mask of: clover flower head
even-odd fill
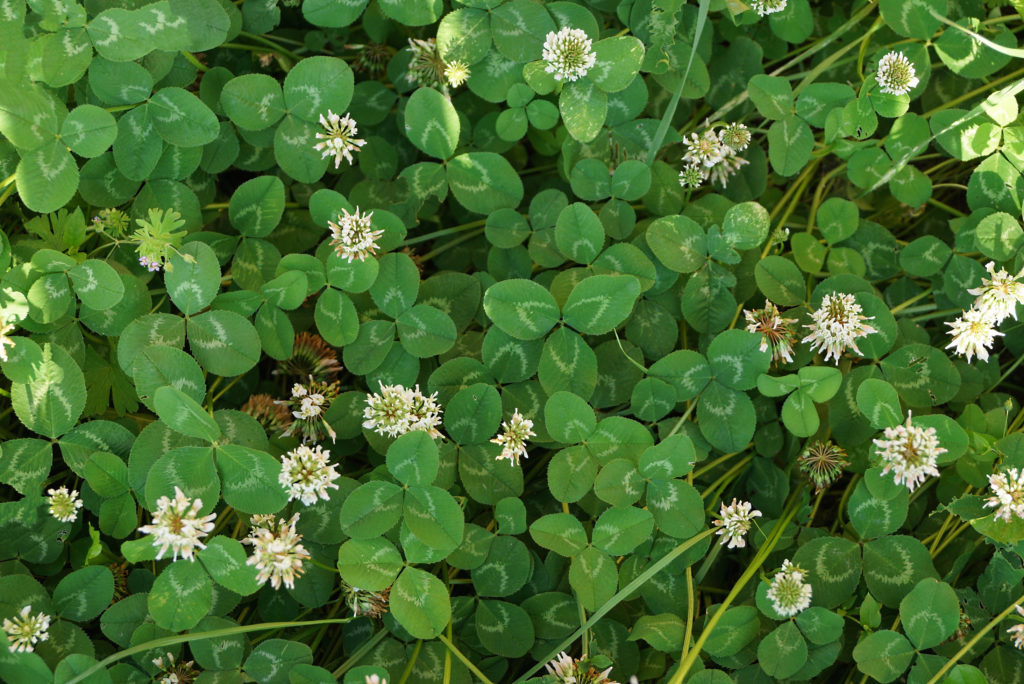
[[[380,382],[380,392],[367,395],[363,426],[367,429],[371,429],[382,435],[394,438],[413,430],[424,430],[434,439],[442,436],[438,428],[441,422],[442,410],[436,401],[437,392],[428,396],[421,392],[418,385],[413,390],[400,385],[384,385]]]
[[[178,555],[193,562],[195,558],[194,553],[195,548],[206,549],[201,540],[214,528],[215,513],[200,517],[198,514],[202,507],[202,499],[190,500],[176,485],[174,500],[164,495],[158,499],[151,524],[140,527],[139,532],[153,535],[153,546],[160,546],[156,559],[161,559],[169,547],[173,550],[173,560],[177,560]]]
[[[470,69],[465,63],[459,60],[455,60],[446,64],[444,75],[448,85],[454,89],[464,84],[468,79],[470,75]]]
[[[333,482],[341,477],[329,460],[330,452],[317,445],[312,448],[306,445],[301,445],[282,457],[282,467],[279,477],[279,481],[289,494],[289,500],[298,499],[306,506],[314,505],[318,499],[329,500],[328,488],[338,489],[338,485]]]
[[[744,315],[747,322],[746,330],[761,336],[760,351],[771,351],[771,358],[774,363],[792,362],[793,345],[796,340],[796,334],[791,326],[798,320],[782,317],[777,305],[766,299],[764,308],[756,310],[744,310]]]
[[[521,458],[527,458],[526,441],[537,433],[533,432],[533,421],[524,417],[516,408],[512,417],[507,421],[501,423],[502,432],[490,441],[503,447],[501,452],[496,458],[509,460],[511,465],[518,465]]]
[[[878,331],[863,322],[874,318],[861,315],[862,309],[852,294],[834,292],[824,296],[820,307],[811,314],[813,322],[805,327],[811,331],[802,341],[811,344],[812,350],[820,349],[825,351],[825,362],[831,357],[835,359],[837,365],[843,352],[848,348],[863,356],[856,344],[857,339]]]
[[[377,241],[384,234],[384,230],[374,230],[372,224],[373,211],[362,213],[357,206],[355,212],[351,214],[344,208],[337,218],[337,222],[329,221],[328,225],[332,234],[331,244],[334,248],[337,255],[350,263],[355,260],[364,261],[368,258],[375,255],[379,246]]]
[[[549,32],[546,36],[541,58],[546,62],[545,71],[552,74],[556,81],[575,81],[584,76],[594,66],[596,59],[596,54],[592,49],[592,42],[583,29],[564,27],[557,32]]]
[[[715,165],[709,170],[709,176],[712,182],[726,188],[731,177],[738,173],[741,168],[749,164],[749,161],[741,157],[731,148],[724,147],[725,156]]]
[[[919,83],[914,66],[902,51],[889,51],[879,62],[876,76],[876,80],[881,87],[881,92],[894,95],[901,95],[909,93]]]
[[[69,523],[74,522],[78,516],[78,510],[82,508],[83,504],[82,500],[78,498],[79,494],[77,490],[73,490],[69,492],[66,486],[61,486],[60,488],[54,489],[48,489],[49,511],[52,516],[59,521]]]
[[[1012,637],[1014,647],[1020,650],[1024,650],[1024,623],[1019,623],[1012,626],[1005,631],[1013,636]],[[1024,609],[1019,605],[1015,604],[1014,607],[1019,617],[1024,618]]]
[[[346,49],[355,49],[359,51],[351,66],[353,70],[359,72],[365,72],[372,77],[379,75],[386,71],[387,64],[394,52],[393,48],[383,43],[368,42],[364,44],[346,45]]]
[[[251,396],[241,408],[242,412],[254,418],[266,429],[278,432],[283,432],[291,425],[292,421],[291,413],[285,405],[274,400],[269,394],[256,394]]]
[[[411,57],[406,77],[408,82],[422,86],[444,90],[448,83],[446,73],[448,65],[440,54],[434,38],[423,39],[415,38],[409,38],[408,40]]]
[[[849,465],[845,450],[830,441],[824,442],[819,441],[808,445],[798,458],[798,465],[800,470],[816,487],[816,494],[830,486],[842,475],[844,467]]]
[[[750,0],[750,6],[759,16],[763,17],[775,13],[783,11],[787,5],[787,0]]]
[[[260,519],[242,543],[253,545],[253,555],[247,559],[247,565],[255,566],[258,571],[256,581],[263,585],[269,580],[274,590],[279,589],[282,583],[288,588],[294,588],[294,579],[304,573],[303,560],[309,559],[310,555],[301,544],[302,535],[297,533],[295,526],[299,519],[299,514],[295,513],[289,520],[277,520],[273,515]]]
[[[47,640],[49,636],[48,631],[51,619],[49,615],[41,612],[31,616],[31,605],[25,605],[13,619],[7,618],[3,619],[2,628],[7,635],[9,651],[13,653],[26,652],[32,652],[36,643]]]
[[[751,502],[738,500],[734,498],[728,506],[722,502],[720,513],[720,519],[714,520],[714,525],[719,528],[715,534],[723,537],[720,543],[723,545],[728,544],[728,548],[743,548],[746,544],[745,536],[750,529],[754,518],[762,516],[762,512],[752,508]]]
[[[883,438],[873,440],[884,465],[882,475],[893,472],[895,484],[904,484],[911,492],[930,476],[938,476],[937,458],[948,450],[940,446],[936,429],[932,427],[924,428],[913,425],[910,411],[904,424],[885,429]]]
[[[728,123],[719,133],[719,139],[722,144],[735,152],[743,151],[748,147],[752,137],[750,132],[746,125],[739,123]]]
[[[285,400],[276,400],[276,404],[286,406],[294,420],[281,435],[288,436],[297,432],[304,442],[311,441],[320,441],[325,435],[330,436],[333,442],[336,438],[336,433],[324,417],[332,402],[340,392],[339,382],[329,382],[315,379],[309,374],[307,384],[295,383],[292,388],[290,398]]]
[[[687,150],[683,158],[683,162],[697,162],[710,169],[727,157],[728,151],[715,131],[707,128],[702,134],[692,133],[683,139]]]
[[[338,360],[336,350],[328,345],[321,336],[304,330],[296,335],[291,356],[280,363],[278,368],[273,372],[302,377],[311,377],[319,381],[324,381],[340,372],[343,368]]]
[[[996,329],[994,319],[981,310],[973,307],[953,322],[945,323],[952,328],[948,333],[952,336],[952,341],[945,348],[954,348],[954,352],[959,355],[966,355],[968,363],[975,354],[982,361],[987,361],[989,357],[988,349],[992,347],[996,337],[1005,335]]]
[[[387,684],[387,680],[382,678],[377,674],[372,674],[367,676],[366,674],[364,684]]]
[[[1001,473],[988,475],[988,479],[993,495],[987,499],[984,505],[987,508],[997,508],[993,517],[1009,522],[1015,517],[1024,519],[1024,472],[1015,468],[1010,468]]]
[[[700,187],[708,177],[708,172],[702,163],[690,161],[692,162],[685,162],[683,167],[678,176],[679,183],[682,187],[694,189]]]
[[[357,588],[342,581],[344,599],[353,612],[353,617],[365,616],[375,619],[380,617],[389,610],[390,587],[378,592],[374,592]]]
[[[160,675],[159,684],[189,684],[194,681],[200,673],[194,666],[194,661],[180,661],[176,662],[173,654],[167,651],[166,656],[161,656],[153,659],[152,662],[160,671]]]
[[[385,385],[380,381],[380,392],[367,395],[363,416],[364,420],[362,427],[376,431],[379,434],[393,438],[400,436],[410,429],[412,401],[412,391],[401,385]]]
[[[427,395],[422,393],[417,384],[412,391],[412,398],[409,416],[409,431],[423,430],[433,439],[444,437],[437,428],[441,423],[441,416],[442,410],[436,401],[437,392]]]
[[[970,294],[975,295],[976,299],[973,307],[992,320],[994,325],[1000,325],[1006,318],[1011,316],[1017,321],[1016,307],[1018,303],[1024,303],[1024,284],[1018,280],[1024,275],[1024,270],[1014,276],[1004,269],[996,271],[994,262],[990,262],[985,266],[991,277],[982,279],[982,286],[966,290]]]
[[[558,684],[617,684],[608,677],[613,667],[609,667],[602,671],[598,671],[591,665],[586,653],[577,659],[570,656],[563,650],[554,660],[545,664],[545,668],[549,675],[553,676]]]
[[[355,162],[351,152],[358,152],[365,143],[365,140],[356,138],[358,131],[356,123],[348,113],[341,117],[329,110],[327,116],[320,114],[319,121],[327,133],[316,133],[315,137],[322,141],[313,146],[315,150],[322,152],[322,158],[335,157],[335,169],[338,169],[343,158],[351,165]]]
[[[771,581],[767,593],[767,597],[772,603],[775,610],[782,615],[789,617],[796,615],[810,606],[812,594],[812,586],[805,581],[806,573],[799,567],[787,559],[783,563],[781,570],[777,572]]]

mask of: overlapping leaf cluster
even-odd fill
[[[710,0],[350,0],[0,0],[0,396],[0,612],[11,648],[0,647],[0,678],[14,682],[370,682],[570,681],[569,668],[596,682],[1022,681],[1015,603],[1024,599],[1024,415],[1019,396],[1024,339],[1015,303],[988,330],[995,343],[950,343],[948,323],[971,310],[997,269],[1006,269],[1011,300],[1023,262],[1024,126],[1019,124],[1021,3],[974,0],[766,1]],[[209,531],[199,543],[162,549],[149,533],[177,495]],[[726,123],[744,123],[753,140],[681,183],[679,173]],[[561,28],[593,47],[593,65],[566,79],[541,56]],[[441,409],[386,431],[366,399],[376,392]],[[281,468],[303,441],[337,468],[303,491]],[[853,344],[825,346],[814,326],[841,295]],[[292,523],[291,574],[267,567],[268,540]],[[753,527],[715,544],[742,501]],[[368,243],[347,251],[339,223],[362,221]],[[938,441],[927,457],[896,449],[907,433]],[[910,63],[905,91],[883,70]],[[785,578],[801,593],[801,602],[782,605]],[[348,124],[340,149],[322,142]],[[520,441],[496,437],[516,424]]]

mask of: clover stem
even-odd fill
[[[801,484],[792,494],[785,513],[774,525],[764,544],[758,551],[732,589],[711,617],[694,646],[686,655],[682,655],[680,664],[668,684],[681,684],[695,662],[709,637],[728,608],[748,582],[754,577],[780,540],[786,527],[801,507],[801,496],[803,487]]]
[[[423,639],[417,639],[412,655],[407,663],[403,672],[397,683],[400,684],[405,684],[411,674],[412,669],[414,666],[422,647]]]
[[[399,247],[412,245],[448,235],[455,234],[471,228],[477,228],[486,224],[486,218],[445,229],[439,230],[423,235],[416,236],[405,240],[399,244]]]
[[[464,242],[477,237],[483,234],[484,229],[480,228],[438,247],[424,255],[420,259],[421,263],[428,261],[447,250]]]
[[[926,289],[892,308],[890,312],[894,315],[904,310],[910,305],[928,295],[932,292],[932,287],[925,288]]]
[[[452,641],[443,635],[438,635],[438,639],[476,676],[483,684],[493,684],[476,666],[473,662],[468,659],[454,644]]]
[[[965,654],[991,630],[1012,612],[1014,612],[1016,606],[1024,601],[1024,595],[1022,595],[988,623],[981,629],[977,631],[973,637],[936,672],[934,676],[928,680],[927,684],[936,684],[942,680],[946,674],[958,661]]]

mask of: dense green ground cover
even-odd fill
[[[1024,88],[1022,3],[974,0],[697,0],[237,0],[0,0],[0,615],[9,648],[0,648],[0,679],[12,682],[374,683],[569,682],[1024,682],[1024,631],[1024,418],[1021,402],[1024,146],[1017,96]]]

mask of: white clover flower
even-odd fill
[[[317,133],[316,138],[324,141],[313,145],[314,149],[322,152],[322,158],[335,157],[335,169],[339,168],[342,159],[347,160],[350,165],[354,163],[352,152],[358,152],[366,141],[355,137],[358,131],[356,123],[348,114],[342,117],[329,110],[326,118],[321,114],[319,118],[320,124],[326,129],[328,133]]]
[[[61,486],[60,488],[54,489],[48,489],[49,509],[50,514],[59,521],[69,523],[74,522],[78,516],[78,510],[82,508],[83,502],[78,498],[79,494],[77,490],[72,490],[70,494],[66,486]]]
[[[750,7],[761,17],[774,13],[783,11],[787,5],[787,0],[750,0]]]
[[[213,530],[216,515],[212,513],[206,516],[197,516],[203,505],[201,499],[191,500],[175,485],[175,496],[173,500],[166,496],[160,497],[157,502],[157,510],[153,515],[152,524],[139,527],[140,533],[153,535],[153,546],[160,546],[156,559],[161,559],[169,547],[173,550],[173,560],[177,560],[179,553],[182,558],[194,562],[194,548],[205,549],[206,547],[200,540]]]
[[[437,392],[427,396],[421,392],[418,385],[413,389],[406,388],[401,385],[384,385],[379,382],[381,392],[374,394],[368,394],[363,415],[364,419],[363,428],[375,430],[379,434],[393,438],[414,430],[424,430],[434,439],[442,436],[438,428],[441,422],[441,409],[436,401]]]
[[[327,399],[320,393],[309,393],[301,398],[299,410],[291,412],[294,418],[302,420],[309,420],[319,417],[323,411]]]
[[[727,187],[729,179],[739,171],[744,166],[749,164],[749,161],[741,157],[734,151],[730,148],[725,148],[727,153],[720,162],[710,169],[709,175],[712,182],[722,186],[723,188]]]
[[[723,536],[720,543],[724,545],[728,543],[728,548],[743,548],[746,544],[745,536],[751,527],[753,519],[762,516],[762,512],[752,508],[751,502],[745,501],[741,502],[734,498],[729,506],[722,503],[719,515],[721,519],[715,520],[714,525],[719,528],[715,534]]]
[[[683,158],[683,162],[695,162],[703,164],[706,168],[711,168],[720,162],[728,155],[729,151],[724,145],[715,131],[708,128],[703,134],[691,133],[688,138],[684,136],[683,141],[686,146],[687,150]]]
[[[400,436],[410,429],[410,416],[413,400],[412,391],[400,385],[384,385],[380,382],[380,392],[367,395],[366,401],[367,405],[364,409],[362,427],[376,431],[379,434],[393,438]]]
[[[282,583],[288,588],[294,588],[295,578],[303,573],[303,560],[311,558],[300,542],[303,536],[297,533],[295,526],[299,519],[299,514],[295,513],[288,521],[264,518],[250,531],[250,535],[242,543],[254,545],[253,555],[247,559],[247,565],[254,565],[258,570],[256,581],[262,584],[269,580],[274,590],[279,589]]]
[[[797,337],[791,326],[798,320],[782,317],[777,305],[766,299],[764,308],[757,310],[743,310],[744,316],[748,323],[746,331],[761,335],[760,351],[771,351],[772,362],[792,362],[793,343]]]
[[[317,445],[312,448],[302,445],[282,456],[282,467],[279,477],[279,481],[289,494],[289,501],[299,499],[306,506],[314,505],[318,499],[329,500],[328,488],[339,489],[338,485],[333,482],[341,477],[329,459],[330,452]]]
[[[447,64],[444,71],[444,75],[450,87],[455,88],[464,84],[468,79],[470,75],[470,69],[465,63],[459,60],[455,60]]]
[[[982,311],[972,307],[951,323],[945,323],[952,328],[948,334],[953,336],[952,341],[945,348],[953,347],[956,354],[966,356],[968,363],[975,354],[980,361],[987,361],[989,357],[988,349],[993,345],[996,337],[1005,334],[995,329],[994,320]]]
[[[707,178],[708,174],[706,168],[698,162],[686,162],[678,177],[679,183],[683,188],[697,188],[701,186]]]
[[[988,508],[992,507],[997,508],[994,515],[995,519],[1001,519],[1007,522],[1011,522],[1012,517],[1024,519],[1024,471],[1020,471],[1016,468],[1011,468],[1001,473],[988,475],[988,479],[993,495],[986,500],[985,507]]]
[[[574,81],[586,75],[590,68],[594,66],[596,59],[596,53],[591,50],[592,43],[583,30],[565,27],[559,31],[547,33],[541,57],[547,64],[544,71],[552,74],[556,81]]]
[[[912,425],[912,415],[910,411],[904,424],[884,429],[884,439],[874,439],[873,443],[878,447],[880,457],[885,465],[882,471],[883,475],[893,471],[895,484],[904,484],[911,492],[929,476],[939,476],[939,471],[936,466],[938,456],[948,451],[939,445],[937,433],[934,427],[923,428]]]
[[[796,615],[810,606],[812,594],[812,588],[810,584],[804,581],[806,574],[802,569],[787,559],[783,563],[782,568],[771,581],[767,594],[768,599],[772,601],[773,607],[779,614],[789,617]]]
[[[920,83],[914,67],[902,51],[889,51],[879,62],[876,76],[876,80],[881,87],[881,92],[896,95],[906,94]]]
[[[350,263],[355,260],[363,261],[370,257],[375,255],[378,248],[377,240],[384,234],[384,230],[374,230],[371,222],[373,211],[362,214],[357,206],[355,212],[350,214],[346,209],[342,209],[342,214],[337,217],[337,223],[329,221],[328,226],[332,233],[332,239],[330,244],[334,247],[336,254]]]
[[[851,348],[859,355],[863,356],[856,344],[856,339],[878,331],[862,322],[874,318],[861,315],[862,307],[856,303],[853,295],[833,292],[824,297],[820,307],[811,314],[814,323],[803,326],[812,331],[801,342],[810,342],[812,350],[825,350],[824,361],[828,361],[830,357],[834,358],[837,366],[841,355],[847,348]]]
[[[1003,269],[996,271],[994,262],[990,262],[985,266],[991,278],[982,278],[982,286],[966,290],[970,294],[975,295],[976,299],[973,307],[992,320],[994,325],[999,325],[1008,317],[1012,316],[1017,321],[1016,307],[1018,303],[1024,303],[1024,283],[1019,282],[1018,278],[1024,276],[1024,269],[1015,276]]]
[[[387,680],[382,678],[376,674],[366,675],[364,684],[387,684]]]
[[[1005,631],[1013,636],[1012,637],[1014,647],[1018,649],[1024,649],[1024,623],[1019,623],[1012,626]],[[1014,607],[1020,617],[1024,617],[1024,609],[1022,609],[1020,605],[1015,604]]]
[[[573,674],[575,667],[575,660],[564,651],[561,651],[557,657],[549,663],[545,664],[545,668],[548,673],[562,682],[573,681],[575,679],[569,679]]]
[[[436,401],[437,391],[429,395],[424,395],[417,384],[412,392],[412,399],[409,416],[409,431],[423,430],[433,439],[444,438],[437,428],[441,423],[441,416],[442,410]]]
[[[521,458],[527,458],[526,441],[537,433],[533,432],[533,421],[524,417],[516,408],[513,415],[509,421],[503,421],[501,425],[503,432],[490,441],[503,447],[502,451],[496,458],[509,460],[511,465],[518,465]]]
[[[200,672],[194,668],[194,661],[180,661],[176,662],[173,653],[167,651],[166,656],[157,657],[152,660],[153,664],[160,670],[158,684],[184,684],[188,682],[193,682]]]
[[[728,123],[719,133],[719,139],[722,144],[735,152],[744,151],[748,146],[752,137],[748,127],[741,123]]]
[[[281,436],[289,436],[294,433],[298,433],[304,443],[310,441],[318,442],[326,433],[333,441],[337,438],[335,431],[327,421],[325,415],[329,407],[340,391],[340,383],[316,380],[309,374],[307,386],[295,382],[292,388],[290,398],[273,402],[275,405],[285,407],[294,419]]]
[[[9,642],[8,647],[10,652],[14,653],[23,652],[32,652],[36,643],[47,640],[49,636],[48,631],[51,619],[47,614],[41,612],[31,617],[31,605],[25,605],[14,619],[4,618],[1,629],[6,633]]]
[[[586,654],[581,655],[580,659],[574,659],[563,651],[558,657],[545,665],[548,674],[554,677],[559,684],[618,684],[609,678],[611,667],[599,672],[591,666]]]

